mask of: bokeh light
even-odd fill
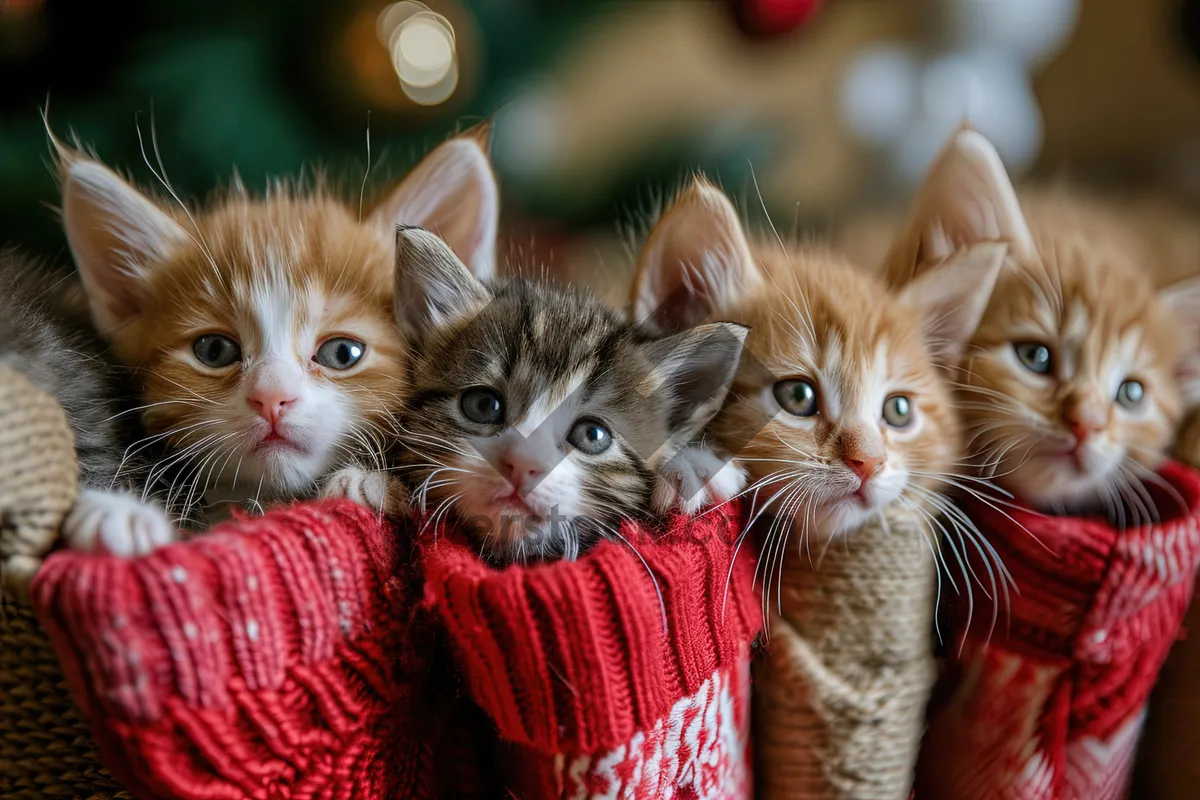
[[[381,43],[388,48],[393,67],[405,94],[416,103],[423,105],[438,105],[452,96],[458,84],[458,60],[453,26],[446,17],[431,10],[423,3],[407,0],[389,6],[380,13],[377,23],[377,34]]]

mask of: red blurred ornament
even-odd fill
[[[779,36],[792,32],[810,21],[820,9],[823,0],[734,0],[735,11],[740,27],[748,33],[763,36]]]

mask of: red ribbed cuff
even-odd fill
[[[415,629],[413,589],[404,584],[393,531],[364,508],[347,502],[303,505],[219,527],[212,534],[133,560],[63,551],[49,558],[33,584],[33,602],[62,662],[76,701],[89,719],[107,766],[132,790],[144,796],[229,798],[303,795],[331,797],[336,787],[354,786],[360,797],[386,797],[427,779],[417,759],[423,734],[399,723],[393,711],[422,701],[416,676],[426,671],[405,641]]]
[[[620,541],[605,541],[578,561],[496,569],[482,562],[471,548],[439,536],[425,545],[426,604],[437,609],[449,632],[474,698],[494,720],[503,738],[546,756],[602,753],[620,747],[638,733],[649,731],[684,698],[698,694],[719,672],[737,670],[748,658],[748,647],[759,628],[749,547],[733,562],[739,528],[737,508],[731,505],[696,518],[675,517],[660,537],[627,523],[621,532],[638,550]]]

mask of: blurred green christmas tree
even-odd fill
[[[74,133],[103,159],[148,186],[154,182],[142,151],[153,161],[152,128],[173,187],[184,197],[199,198],[227,182],[235,166],[248,187],[261,190],[268,176],[294,176],[317,168],[357,188],[366,162],[366,131],[370,120],[374,185],[398,175],[428,149],[455,130],[489,116],[538,75],[555,70],[596,17],[621,7],[611,2],[558,3],[545,0],[426,0],[454,23],[462,76],[456,94],[441,106],[423,107],[404,99],[386,48],[375,38],[375,22],[387,0],[299,0],[256,3],[230,0],[104,3],[75,0],[0,0],[0,239],[0,244],[15,244],[62,260],[63,241],[54,213],[56,192],[40,110],[48,102],[50,124],[60,137]],[[580,204],[564,203],[564,187],[537,185],[503,174],[507,207],[577,223],[608,222],[620,206],[635,207],[654,191],[646,183],[671,186],[698,164],[729,176],[745,173],[747,159],[769,144],[769,135],[728,141],[718,153],[691,139],[646,144],[637,163],[626,165],[611,189]]]

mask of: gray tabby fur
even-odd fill
[[[75,435],[82,485],[88,489],[131,488],[134,484],[131,465],[121,468],[123,452],[131,436],[130,414],[118,416],[123,409],[119,398],[133,396],[121,390],[121,375],[105,358],[105,345],[91,328],[85,307],[71,302],[77,290],[73,276],[66,277],[44,270],[35,262],[9,250],[0,254],[0,363],[21,372],[61,404]]]
[[[479,537],[485,555],[502,562],[575,557],[600,538],[615,535],[621,520],[647,516],[657,470],[718,411],[736,369],[747,329],[730,323],[708,324],[671,337],[653,337],[639,331],[627,318],[586,293],[511,278],[484,285],[433,235],[419,229],[401,229],[397,241],[397,318],[410,340],[411,400],[400,422],[401,469],[418,508],[435,517],[454,515]],[[515,450],[534,460],[546,475],[528,496],[541,523],[531,535],[507,536],[497,531],[495,495],[508,487],[496,465]],[[479,424],[466,417],[461,406],[464,390],[487,386],[503,398],[506,418],[500,424]],[[571,445],[567,434],[582,420],[599,420],[612,434],[612,446],[601,455],[590,455]],[[546,525],[543,512],[550,504],[566,519],[558,525]]]

